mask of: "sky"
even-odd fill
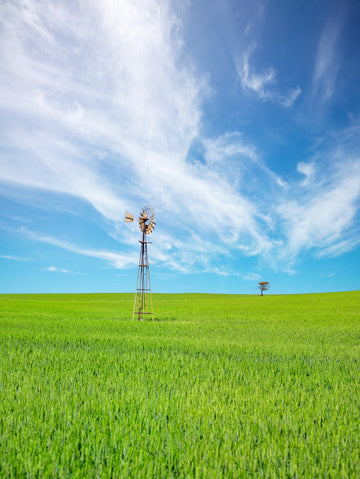
[[[141,234],[137,223],[124,223],[126,210],[136,216],[147,203],[154,208],[157,224],[148,245],[152,292],[258,294],[258,281],[270,281],[272,294],[327,292],[360,289],[360,1],[264,0],[167,0],[1,0],[0,13],[0,293],[135,292]]]

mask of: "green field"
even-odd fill
[[[1,295],[0,300],[0,477],[117,477],[162,478],[169,477],[228,478],[247,477],[286,478],[360,478],[360,292],[282,296],[153,295],[156,322],[131,322],[133,295],[118,294],[68,295]]]

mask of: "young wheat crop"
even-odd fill
[[[360,405],[359,376],[360,292],[322,295],[269,296],[179,295],[153,295],[156,322],[131,322],[133,295],[2,295],[0,304],[0,477],[33,477],[205,477],[264,477],[269,478],[360,477],[359,415]]]

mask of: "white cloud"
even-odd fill
[[[202,94],[208,88],[204,77],[195,75],[192,67],[180,62],[181,48],[178,19],[173,16],[166,1],[139,1],[119,2],[107,0],[100,5],[94,1],[84,3],[80,1],[47,6],[46,2],[2,3],[1,56],[2,61],[0,103],[5,113],[8,127],[1,134],[0,179],[15,184],[78,196],[88,201],[105,217],[113,221],[122,221],[124,211],[149,200],[162,210],[172,243],[180,232],[188,231],[184,241],[193,252],[193,234],[202,237],[205,211],[211,218],[208,235],[244,248],[252,255],[267,247],[267,237],[261,231],[261,224],[264,220],[250,201],[240,194],[224,167],[222,175],[215,174],[211,165],[193,165],[186,159],[191,143],[199,134]],[[252,158],[255,154],[253,147],[236,141],[221,151],[222,160],[236,153]],[[207,144],[209,158],[221,153]],[[78,28],[74,27],[74,17],[79,20]],[[199,240],[197,250],[204,244]]]
[[[248,273],[243,274],[239,275],[245,280],[252,281],[259,281],[261,279],[261,275],[257,273],[250,272]]]
[[[190,141],[197,133],[200,116],[199,103],[200,90],[204,85],[204,81],[193,76],[188,69],[176,66],[180,48],[176,19],[169,13],[166,2],[116,2],[108,0],[100,4],[94,2],[63,3],[57,7],[47,2],[2,3],[1,56],[2,63],[0,103],[6,113],[8,126],[1,139],[5,151],[1,158],[1,178],[5,181],[77,195],[91,202],[102,214],[113,220],[118,219],[130,193],[140,194],[142,182],[147,180],[148,170],[161,161],[171,165],[183,161]],[[133,191],[124,191],[124,185],[135,178]],[[105,166],[117,174],[110,179],[105,172]],[[78,28],[74,28],[74,16],[79,20]]]
[[[15,256],[9,255],[0,255],[0,259],[1,258],[13,261],[26,262],[30,260],[27,258]]]
[[[227,133],[214,140],[207,139],[203,141],[205,148],[206,148],[205,155],[206,160],[211,164],[223,161],[225,159],[231,158],[236,155],[241,155],[250,160],[255,161],[259,158],[253,146],[245,143],[240,132],[233,132],[231,133]]]
[[[268,99],[271,97],[271,93],[267,89],[268,85],[274,82],[275,78],[275,72],[273,68],[270,68],[266,71],[261,74],[255,73],[251,68],[249,59],[254,50],[256,46],[254,42],[249,48],[243,55],[241,59],[237,59],[236,64],[237,71],[239,75],[241,81],[242,87],[246,90],[250,90],[254,92],[262,99]]]
[[[47,235],[45,235],[34,232],[22,227],[19,231],[21,234],[32,240],[46,243],[73,253],[102,260],[107,262],[116,268],[120,269],[135,265],[138,260],[138,255],[134,253],[115,253],[117,252],[89,248],[85,248],[75,245],[70,242]]]
[[[298,86],[285,94],[280,93],[275,89],[276,79],[276,70],[272,67],[261,73],[256,73],[250,63],[250,58],[256,47],[256,43],[252,43],[242,56],[241,58],[235,58],[235,64],[243,89],[254,93],[261,99],[265,101],[273,101],[278,103],[287,108],[293,105],[302,92],[301,88]]]
[[[307,186],[307,185],[311,184],[314,178],[316,170],[314,163],[300,162],[297,165],[297,171],[301,173],[305,176],[305,178],[302,183],[303,186]]]
[[[49,234],[37,234],[22,230],[30,239],[48,243],[72,252],[105,261],[117,268],[126,268],[138,264],[137,231],[128,229],[121,223],[126,209],[135,213],[146,202],[153,203],[159,220],[156,240],[151,248],[153,260],[178,271],[212,270],[215,258],[239,255],[253,256],[259,254],[279,260],[283,251],[287,261],[307,247],[322,248],[330,254],[332,248],[353,244],[346,235],[355,215],[358,195],[354,174],[335,177],[317,191],[313,183],[314,169],[306,159],[298,164],[298,171],[306,176],[303,185],[308,187],[303,203],[296,187],[268,168],[255,147],[238,132],[227,133],[214,138],[202,138],[201,133],[202,103],[209,90],[207,79],[185,60],[181,35],[181,22],[172,12],[167,0],[103,0],[79,0],[56,3],[43,0],[0,2],[0,119],[4,126],[0,133],[0,180],[13,185],[76,196],[87,201],[109,221],[109,229],[129,253],[84,247],[55,238]],[[276,88],[276,72],[273,67],[257,73],[252,62],[253,45],[236,64],[242,87],[264,100],[271,100],[290,108],[301,94],[300,86],[281,95]],[[320,53],[314,81],[325,81],[331,62],[323,60]],[[202,161],[191,161],[189,151],[196,140],[203,146]],[[283,246],[278,242],[275,236],[282,236]]]
[[[338,166],[330,176],[329,171],[327,181],[314,184],[308,192],[303,191],[303,200],[290,200],[278,207],[278,212],[285,222],[286,244],[282,249],[281,255],[285,257],[294,258],[303,250],[313,248],[317,249],[317,256],[332,256],[343,253],[352,249],[358,244],[358,239],[354,240],[354,232],[353,228],[355,216],[359,208],[360,192],[360,160],[354,161],[347,160]],[[300,165],[300,170],[311,176],[314,168],[304,163]]]
[[[360,243],[360,239],[356,238],[351,238],[346,240],[340,241],[330,245],[322,249],[317,253],[317,257],[321,258],[322,257],[335,257],[340,256],[352,250],[357,247]]]
[[[327,274],[322,274],[321,277],[326,278],[331,278],[335,276],[335,273],[329,273]]]
[[[346,5],[345,8],[337,11],[335,15],[330,16],[321,35],[318,46],[313,75],[313,97],[320,93],[324,99],[328,99],[332,96],[335,90],[336,79],[340,65],[339,56],[339,45],[340,36],[346,20]]]
[[[295,102],[302,92],[301,88],[298,86],[294,89],[289,91],[287,95],[288,96],[281,97],[280,95],[279,99],[280,103],[285,107],[291,107]]]
[[[67,269],[58,268],[54,266],[50,266],[46,268],[44,268],[44,271],[52,272],[67,273],[74,273],[73,271],[65,270]]]

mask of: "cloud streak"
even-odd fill
[[[50,267],[44,268],[44,271],[51,272],[67,274],[82,274],[76,272],[53,266],[48,266]]]
[[[334,94],[337,75],[340,67],[339,54],[339,42],[341,33],[344,27],[347,13],[345,5],[345,7],[330,16],[321,35],[318,45],[313,74],[313,97],[320,94],[324,100],[328,99]]]
[[[275,80],[275,72],[273,68],[270,68],[266,71],[262,73],[255,73],[252,69],[250,65],[250,57],[254,50],[256,46],[255,44],[252,44],[247,51],[243,54],[242,58],[237,60],[236,63],[237,71],[239,75],[241,81],[242,87],[246,90],[252,91],[256,93],[260,98],[265,100],[271,98],[271,94],[268,89],[269,85],[273,84]]]
[[[261,73],[256,72],[250,62],[251,57],[256,48],[256,44],[252,43],[248,49],[244,52],[242,56],[235,59],[236,70],[240,79],[242,88],[246,91],[253,93],[263,101],[272,101],[278,103],[287,108],[293,105],[302,92],[301,88],[299,86],[289,91],[285,95],[276,91],[275,86],[277,82],[275,69],[271,67]]]
[[[8,260],[22,262],[26,262],[30,260],[27,258],[15,256],[9,255],[0,255],[0,258]]]
[[[153,261],[184,273],[196,270],[226,273],[214,266],[218,258],[247,257],[259,255],[286,263],[306,249],[316,248],[319,254],[334,254],[355,246],[347,235],[357,211],[358,191],[356,182],[359,172],[356,161],[352,173],[332,177],[330,183],[315,182],[316,170],[314,163],[305,159],[298,162],[297,169],[305,178],[302,183],[283,178],[267,166],[257,148],[237,130],[206,137],[202,127],[203,106],[211,87],[207,75],[197,72],[184,49],[181,20],[171,9],[171,3],[164,0],[102,1],[86,0],[55,2],[15,1],[0,3],[0,103],[3,128],[0,133],[0,181],[7,184],[40,190],[44,193],[55,192],[84,199],[105,218],[110,233],[117,239],[126,253],[80,246],[57,238],[47,232],[35,233],[25,229],[19,231],[29,239],[46,243],[73,253],[101,260],[117,268],[133,267],[138,262],[137,233],[121,224],[126,209],[136,214],[138,208],[149,201],[155,206],[158,219],[157,243],[152,246]],[[271,67],[257,71],[252,58],[256,47],[254,43],[235,62],[242,89],[263,101],[272,101],[290,109],[302,92],[299,85],[283,94],[279,93],[276,69]],[[314,73],[314,86],[332,92],[337,71],[333,57],[326,57],[325,45],[331,29],[327,27],[320,42]],[[337,44],[342,27],[339,23],[333,45]],[[202,151],[195,155],[195,144]]]
[[[34,232],[22,227],[19,231],[22,235],[32,240],[49,244],[73,253],[105,261],[114,267],[120,269],[126,268],[130,266],[134,266],[138,260],[138,256],[133,253],[118,253],[111,251],[79,247],[70,242],[47,235],[42,235],[44,234]]]
[[[51,4],[49,8],[41,2],[7,3],[1,5],[3,15],[2,44],[2,87],[0,101],[8,119],[8,127],[1,138],[3,148],[1,177],[5,181],[71,194],[84,198],[109,219],[118,220],[131,191],[121,191],[105,172],[108,167],[123,186],[137,178],[132,194],[139,195],[149,169],[164,156],[176,164],[183,159],[190,141],[197,132],[200,114],[197,104],[201,83],[185,69],[177,68],[175,61],[179,50],[175,19],[167,11],[166,2],[160,2],[156,9],[152,2],[126,2],[121,4],[108,0],[98,7],[97,2],[90,2],[86,8],[80,0],[74,6],[83,15],[78,29],[72,28],[74,11],[72,3],[65,3],[58,7]]]
[[[216,175],[210,162],[211,146],[207,144],[208,163],[196,166],[188,161],[187,154],[192,143],[199,135],[202,92],[208,88],[204,77],[196,76],[190,66],[181,61],[181,41],[177,20],[170,11],[167,2],[125,2],[120,3],[106,0],[100,9],[96,1],[87,3],[87,7],[80,1],[75,4],[75,15],[79,8],[83,15],[78,29],[73,28],[73,4],[66,3],[48,8],[41,2],[2,4],[4,27],[2,31],[3,87],[0,101],[8,119],[8,126],[1,136],[1,179],[5,182],[78,196],[89,202],[106,218],[114,222],[122,220],[123,212],[145,201],[153,201],[162,210],[165,221],[176,236],[181,230],[186,242],[203,233],[204,210],[211,212],[212,222],[208,234],[240,247],[252,255],[266,247],[261,226],[263,220],[249,200],[237,190],[230,177]],[[251,144],[245,147],[237,141],[230,146],[243,155],[253,155]],[[221,155],[223,159],[235,153],[222,148]],[[173,219],[181,217],[181,227]],[[223,233],[230,228],[231,235]],[[203,243],[198,242],[199,251]]]
[[[353,249],[359,242],[353,226],[355,217],[359,208],[360,196],[360,160],[349,160],[344,163],[338,164],[331,177],[318,181],[307,191],[303,189],[303,201],[292,200],[279,206],[278,211],[284,222],[284,229],[286,236],[286,245],[283,250],[283,254],[290,258],[295,258],[303,250],[314,248],[318,257],[331,256],[337,256]],[[314,176],[314,166],[307,164],[300,164],[300,170],[307,176],[303,185],[304,189],[309,186],[309,178]]]

